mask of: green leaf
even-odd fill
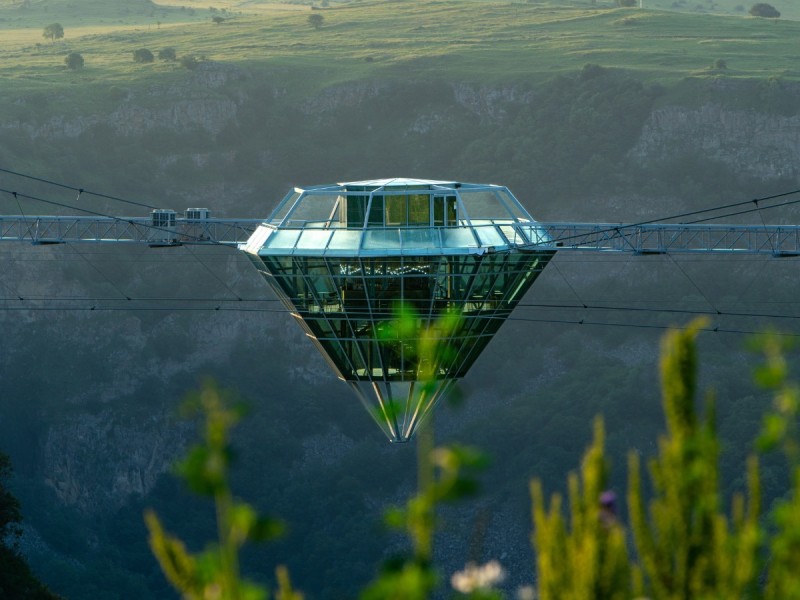
[[[249,539],[255,542],[260,542],[269,541],[280,537],[284,535],[286,531],[286,526],[284,522],[278,519],[267,517],[258,517],[250,532]]]

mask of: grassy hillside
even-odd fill
[[[307,23],[311,8],[294,5],[271,5],[271,10],[255,10],[252,5],[225,8],[152,5],[148,2],[87,4],[84,11],[67,10],[65,3],[23,9],[16,4],[0,4],[0,75],[3,93],[17,96],[21,90],[50,89],[50,85],[113,84],[159,80],[183,71],[178,63],[135,64],[132,51],[146,46],[156,54],[161,47],[174,47],[179,56],[194,55],[217,61],[261,65],[301,94],[338,82],[367,78],[394,79],[438,79],[494,83],[507,81],[548,79],[591,63],[637,71],[644,80],[672,83],[688,76],[777,77],[793,80],[800,78],[795,42],[800,36],[800,22],[646,9],[619,9],[576,0],[568,3],[545,0],[525,3],[424,0],[412,2],[364,2],[332,5],[314,13],[324,15],[324,26],[317,31]],[[56,20],[64,25],[65,38],[50,43],[42,37],[43,26]],[[80,52],[86,61],[83,71],[66,71],[63,59],[68,52]],[[728,67],[723,72],[709,68],[720,58]],[[211,21],[215,15],[225,19],[218,25]]]
[[[747,15],[750,7],[757,2],[751,0],[643,0],[644,8],[687,12],[717,14],[724,14],[742,16]],[[775,0],[768,2],[779,11],[782,19],[800,19],[800,4],[792,0]]]

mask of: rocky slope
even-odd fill
[[[723,90],[701,82],[695,84],[702,102],[685,102],[663,90],[642,90],[626,80],[620,83],[642,92],[637,104],[620,112],[595,93],[627,76],[605,73],[614,82],[574,77],[546,89],[517,84],[494,88],[455,83],[367,83],[332,88],[298,102],[275,79],[264,85],[262,74],[211,62],[187,72],[180,83],[110,92],[107,111],[85,114],[71,103],[63,115],[51,107],[40,115],[30,97],[27,116],[0,121],[0,134],[7,140],[1,164],[122,196],[158,199],[157,204],[177,208],[207,205],[220,215],[263,216],[291,184],[394,175],[508,182],[541,218],[600,218],[611,209],[615,220],[629,219],[686,202],[671,185],[672,169],[688,157],[695,161],[681,172],[695,191],[789,185],[800,182],[800,115],[783,108],[800,93],[790,86],[771,93],[780,100],[776,108],[760,108],[754,84],[732,84]],[[0,371],[5,410],[0,414],[0,435],[24,482],[23,502],[36,502],[36,490],[47,489],[59,504],[97,521],[151,495],[192,436],[191,427],[174,417],[177,399],[207,373],[254,399],[263,429],[247,431],[241,442],[243,454],[270,452],[281,484],[302,495],[303,485],[321,473],[331,477],[353,461],[355,477],[379,477],[380,492],[372,494],[369,515],[411,488],[413,468],[385,474],[380,461],[408,461],[387,457],[370,422],[331,375],[293,322],[279,312],[178,312],[187,302],[152,303],[147,310],[125,312],[119,289],[137,298],[230,298],[230,291],[261,298],[270,296],[253,271],[229,258],[175,255],[185,273],[164,278],[163,264],[137,249],[127,258],[117,252],[3,247],[3,306],[16,308],[0,313],[4,340]],[[489,366],[504,362],[495,356],[472,382],[480,402],[443,427],[447,436],[474,435],[498,386],[506,386],[502,402],[513,406],[566,376],[567,363],[530,365],[510,383],[499,383]],[[530,554],[522,549],[529,528],[523,481],[531,472],[511,470],[506,479],[519,478],[521,495],[488,496],[487,503],[497,503],[493,518],[484,516],[491,553],[503,553],[509,569],[528,574]],[[653,353],[614,352],[629,343],[640,349],[649,340],[597,342],[613,364],[630,370],[654,363]],[[115,310],[97,316],[87,311],[88,303],[111,293]],[[466,530],[445,538],[457,567]],[[53,311],[53,298],[72,297],[79,311]],[[47,564],[48,531],[39,530],[39,564]],[[533,347],[526,334],[510,332],[511,347]],[[547,122],[566,132],[557,140],[541,135]],[[100,210],[119,213],[121,207],[96,199]],[[25,214],[41,211],[41,204],[22,204]],[[461,517],[474,521],[480,513],[468,508]],[[582,157],[577,163],[565,164],[563,156]],[[2,212],[17,212],[5,198]]]

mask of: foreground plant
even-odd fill
[[[594,441],[585,456],[580,475],[569,475],[569,524],[563,517],[560,497],[555,495],[547,512],[540,481],[533,481],[534,544],[537,555],[538,599],[623,599],[641,597],[652,599],[758,598],[761,542],[758,465],[754,457],[749,460],[747,501],[740,495],[734,497],[730,520],[721,509],[719,486],[719,440],[714,423],[712,398],[707,399],[705,416],[699,417],[695,402],[697,360],[695,339],[703,324],[700,320],[683,331],[670,332],[662,344],[661,375],[662,398],[668,433],[659,440],[657,456],[649,462],[653,494],[648,501],[643,494],[639,456],[633,452],[629,456],[628,512],[638,561],[630,561],[625,544],[625,532],[615,513],[609,509],[603,493],[609,472],[604,454],[602,421],[596,421]]]
[[[536,552],[538,598],[542,600],[621,599],[629,597],[630,583],[630,570],[624,530],[615,513],[614,498],[609,495],[600,503],[608,481],[609,465],[604,453],[604,429],[602,420],[598,418],[595,422],[593,443],[587,451],[579,474],[571,473],[568,478],[569,500],[569,524],[564,517],[560,494],[553,495],[548,511],[544,498],[541,481],[537,479],[531,483],[534,527],[533,541]]]
[[[483,454],[471,448],[456,445],[435,448],[432,422],[427,422],[417,431],[418,491],[404,506],[389,509],[384,518],[391,528],[405,532],[411,540],[412,550],[408,555],[395,557],[385,562],[378,577],[361,594],[362,600],[423,600],[431,597],[440,582],[440,577],[432,562],[434,533],[436,528],[436,508],[442,503],[454,501],[474,493],[477,489],[474,473],[485,466],[486,460]],[[436,377],[440,365],[451,359],[452,349],[449,344],[449,338],[457,328],[461,317],[454,313],[446,313],[433,323],[424,324],[415,311],[408,306],[401,305],[396,308],[394,321],[389,322],[382,337],[384,341],[398,339],[417,339],[414,353],[417,363],[416,377],[420,384],[414,389],[417,395],[429,393],[437,384]]]
[[[732,515],[730,519],[722,512],[719,489],[719,465],[720,443],[716,429],[713,397],[707,397],[705,415],[699,417],[695,404],[697,361],[695,339],[704,322],[698,321],[685,330],[669,332],[663,339],[661,365],[662,398],[668,433],[659,439],[659,453],[649,464],[653,492],[648,503],[643,496],[638,454],[631,453],[629,459],[629,488],[628,499],[631,525],[640,563],[636,568],[638,586],[635,591],[654,599],[727,598],[746,598],[758,593],[760,535],[760,490],[757,460],[752,456],[747,465],[747,499],[740,494],[733,497]]]
[[[195,493],[212,498],[215,506],[218,540],[199,553],[191,554],[181,540],[167,533],[155,513],[149,510],[145,515],[151,548],[168,580],[188,600],[264,600],[269,596],[265,587],[243,579],[239,567],[239,550],[248,541],[258,542],[272,539],[283,533],[283,526],[279,521],[258,515],[253,507],[234,498],[229,481],[231,458],[229,431],[241,419],[242,407],[232,401],[231,394],[220,390],[213,382],[207,382],[198,393],[190,395],[184,407],[188,415],[201,415],[204,424],[203,441],[190,449],[185,459],[179,466],[179,474]],[[277,600],[301,600],[302,596],[293,591],[286,568],[279,567],[276,572],[279,588],[276,593]]]

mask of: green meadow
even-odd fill
[[[645,0],[643,8],[617,8],[610,3],[591,4],[588,0],[513,2],[455,0],[375,1],[336,3],[318,11],[300,4],[189,2],[179,5],[155,4],[143,0],[126,2],[37,0],[26,5],[16,1],[0,3],[0,94],[7,97],[62,86],[85,86],[90,93],[100,86],[167,81],[185,70],[178,61],[137,64],[132,59],[134,49],[149,48],[154,54],[166,47],[175,48],[179,59],[184,56],[258,68],[296,93],[305,94],[339,82],[365,79],[466,81],[487,84],[548,79],[592,64],[629,70],[646,81],[670,84],[689,77],[778,78],[795,81],[800,75],[796,41],[800,38],[800,20],[754,18],[725,0],[714,4],[716,10],[679,11],[679,1],[662,11],[668,0]],[[54,21],[64,25],[64,39],[49,41],[42,36],[43,27]],[[86,59],[84,69],[73,72],[64,67],[64,56],[77,51]],[[323,15],[324,23],[318,31],[308,24],[311,13]],[[725,70],[711,68],[717,61],[724,61]]]

